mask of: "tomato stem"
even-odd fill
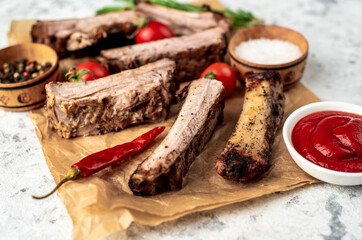
[[[85,82],[80,78],[84,75],[88,73],[90,73],[94,81],[96,79],[92,71],[85,69],[79,72],[77,70],[74,66],[72,69],[67,72],[65,76],[68,81],[77,82]]]
[[[205,78],[212,79],[216,79],[216,76],[213,71],[208,72],[205,76]]]
[[[135,38],[135,37],[141,28],[147,25],[148,23],[148,22],[147,18],[142,18],[141,22],[138,24],[136,29],[132,34],[126,35],[127,40],[128,39],[132,39]]]

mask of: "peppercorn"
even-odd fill
[[[23,72],[24,68],[24,64],[20,62],[18,65],[18,70],[19,72]]]
[[[22,75],[21,78],[20,82],[23,82],[29,80],[29,77],[27,76]]]
[[[0,66],[0,83],[13,83],[26,81],[30,79],[35,78],[43,74],[48,71],[51,67],[51,63],[47,62],[44,64],[39,63],[36,61],[31,61],[27,59],[23,58],[18,61],[14,61],[13,63],[5,63]]]

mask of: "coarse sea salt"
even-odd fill
[[[259,38],[261,39],[251,39],[240,44],[235,48],[235,52],[237,56],[249,62],[260,64],[272,65],[277,64],[281,64],[289,62],[299,58],[302,54],[298,46],[290,42],[281,40],[273,39]]]

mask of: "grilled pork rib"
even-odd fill
[[[177,81],[191,80],[197,78],[206,67],[212,63],[222,61],[224,56],[226,45],[222,29],[218,28],[214,28],[202,32],[180,37],[171,38],[140,44],[107,50],[101,51],[101,56],[98,60],[111,71],[109,72],[118,72],[127,69],[135,68],[162,58],[170,58],[176,61],[175,77]]]
[[[225,178],[236,181],[246,181],[264,173],[269,169],[270,165],[269,161],[271,154],[273,141],[277,130],[283,118],[285,99],[283,92],[283,84],[278,72],[268,72],[254,74],[250,73],[246,75],[246,86],[243,109],[235,129],[232,134],[221,156],[218,157],[216,167],[218,173]]]
[[[98,45],[98,47],[109,48],[113,45],[113,47],[120,46],[122,42],[127,41],[125,36],[133,33],[141,22],[145,15],[135,11],[128,10],[124,11],[106,14],[93,17],[77,19],[73,19],[50,21],[37,21],[32,27],[31,34],[33,42],[42,43],[50,46],[57,52],[60,57],[66,56],[68,53],[83,49],[89,49],[89,47]]]
[[[186,35],[206,30],[212,28],[216,27],[220,27],[224,29],[225,33],[229,33],[231,29],[231,23],[229,19],[223,15],[219,13],[213,12],[190,12],[182,11],[165,7],[147,2],[141,1],[137,3],[137,11],[144,13],[147,17],[163,23],[172,28],[173,32],[177,35]]]
[[[224,103],[224,89],[220,81],[205,79],[200,79],[192,82],[188,89],[188,92],[178,116],[174,124],[166,137],[162,142],[150,156],[140,164],[130,178],[129,183],[129,187],[135,195],[149,196],[164,192],[164,191],[181,189],[184,177],[188,171],[191,164],[203,149],[210,138],[217,124],[222,118]]]
[[[83,136],[96,135],[120,130],[130,125],[138,124],[147,121],[166,118],[174,93],[176,85],[173,76],[175,65],[174,61],[163,59],[136,69],[126,71],[100,79],[94,81],[78,83],[50,83],[46,85],[46,90],[47,98],[46,109],[48,117],[49,126],[57,131],[58,135],[65,138]]]

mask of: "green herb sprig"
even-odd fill
[[[149,0],[148,2],[162,6],[179,10],[191,12],[201,12],[205,11],[205,8],[198,6],[193,5],[186,3],[180,3],[176,1],[172,0]]]
[[[135,9],[135,8],[133,5],[132,7],[130,6],[120,7],[122,6],[107,6],[100,9],[99,8],[96,12],[96,15],[99,15],[112,12],[121,11],[131,9]]]
[[[229,9],[221,10],[211,9],[212,11],[222,13],[232,21],[233,27],[237,28],[241,27],[245,27],[252,26],[258,24],[262,22],[262,20],[257,18],[250,12],[240,9],[233,11]],[[150,2],[150,3],[170,8],[190,12],[204,12],[209,10],[208,8],[201,6],[196,6],[191,4],[185,3],[180,3],[176,1],[172,0],[142,0],[140,1]],[[136,9],[136,6],[133,0],[115,0],[124,3],[124,7],[118,6],[110,6],[99,9],[96,13],[97,15],[117,11],[121,11],[127,9]]]
[[[112,12],[127,10],[135,10],[136,8],[136,4],[135,6],[134,0],[116,0],[114,1],[122,2],[124,6],[106,6],[96,11],[96,15],[99,15]]]

